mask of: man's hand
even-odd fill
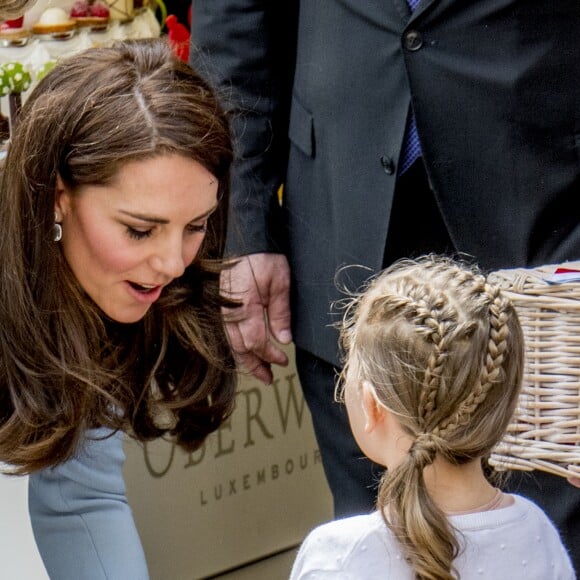
[[[221,289],[225,296],[242,303],[239,308],[225,309],[226,325],[231,344],[237,359],[251,374],[266,384],[271,384],[273,378],[271,364],[285,366],[289,363],[287,356],[275,343],[273,339],[282,344],[289,344],[291,340],[289,295],[290,285],[290,272],[287,260],[283,254],[265,253],[246,255],[232,268],[223,272],[221,276]]]

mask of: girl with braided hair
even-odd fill
[[[423,580],[484,579],[574,579],[572,565],[554,526],[537,506],[521,496],[504,494],[492,484],[485,459],[504,434],[515,409],[523,372],[523,336],[514,307],[498,288],[490,284],[478,270],[443,257],[428,256],[415,261],[400,261],[378,275],[364,292],[350,300],[340,333],[347,360],[341,376],[342,390],[353,434],[365,455],[387,468],[380,483],[376,513],[339,520],[319,527],[306,538],[294,564],[290,580],[313,578]]]

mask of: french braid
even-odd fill
[[[441,381],[441,377],[453,328],[457,325],[457,313],[444,295],[427,291],[411,278],[406,278],[399,281],[393,288],[391,293],[378,297],[369,307],[367,320],[370,324],[383,322],[397,314],[409,323],[417,334],[422,337],[424,341],[432,347],[428,360],[421,389],[418,415],[423,429],[434,411]]]
[[[502,377],[502,366],[504,362],[504,356],[508,345],[509,331],[508,323],[513,308],[510,302],[502,293],[498,287],[485,284],[484,290],[489,306],[489,335],[488,346],[481,372],[479,382],[459,406],[456,412],[446,420],[442,421],[438,427],[437,432],[439,436],[444,438],[449,434],[468,423],[473,413],[484,400],[494,384],[500,381]]]

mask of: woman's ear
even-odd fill
[[[59,174],[57,173],[55,189],[55,221],[60,223],[65,215],[67,214],[70,209],[71,199],[70,193]]]
[[[364,380],[362,383],[362,401],[363,411],[365,418],[365,432],[369,433],[373,431],[378,425],[383,423],[387,412],[386,408],[378,399],[374,385],[369,380]]]

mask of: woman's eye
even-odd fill
[[[191,224],[187,226],[187,231],[190,233],[206,233],[208,225],[206,220],[206,222],[205,222],[201,224]]]
[[[145,230],[141,230],[137,229],[127,226],[127,232],[130,237],[136,240],[141,240],[150,237],[152,233],[152,229]]]

